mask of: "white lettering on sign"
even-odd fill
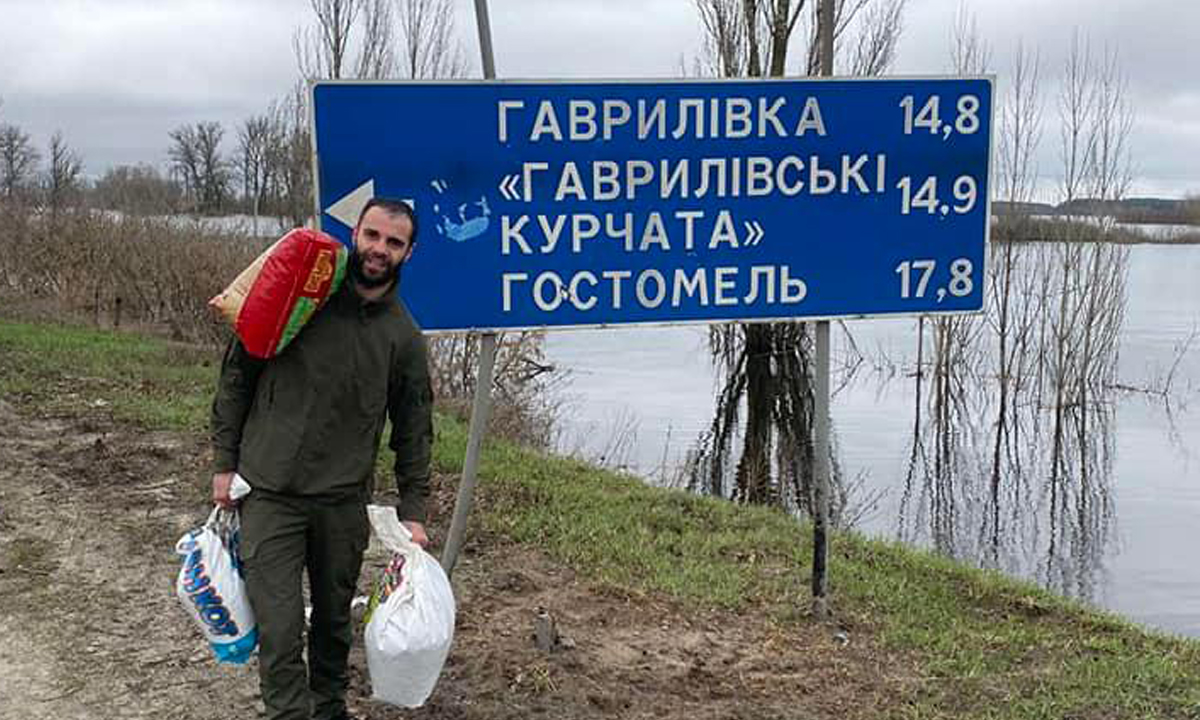
[[[612,309],[621,309],[622,305],[621,300],[622,294],[621,290],[622,286],[622,280],[627,279],[632,276],[632,272],[627,270],[622,270],[618,271],[604,271],[600,274],[604,279],[612,281]]]
[[[498,138],[501,143],[508,142],[508,112],[511,110],[516,110],[524,107],[524,102],[519,100],[501,100],[498,104]]]
[[[818,135],[823,137],[827,134],[819,103],[816,98],[809,97],[806,101],[804,108],[801,114],[794,134],[798,137],[803,137],[807,132],[811,130],[815,131]]]
[[[608,140],[612,138],[614,128],[625,125],[630,119],[632,112],[630,105],[625,100],[603,100],[603,139]]]
[[[736,140],[784,137],[804,137],[811,133],[824,137],[828,132],[819,100],[815,97],[791,98],[794,111],[787,113],[789,97],[750,97],[651,99],[639,99],[634,106],[627,100],[619,98],[549,100],[537,101],[536,112],[527,112],[524,100],[499,100],[497,104],[497,137],[502,144],[508,142],[513,128],[525,122],[529,142],[583,142],[637,139],[729,139]],[[960,126],[971,128],[979,104],[973,106],[967,101],[960,109]],[[782,116],[795,117],[794,129],[789,133]]]
[[[708,306],[708,290],[707,277],[704,268],[696,268],[691,275],[681,268],[676,268],[674,275],[672,302],[672,307],[676,308],[680,307],[684,297],[695,297],[699,306]]]
[[[626,252],[632,252],[634,232],[633,223],[633,213],[627,212],[622,216],[623,222],[619,229],[616,227],[615,220],[618,215],[610,213],[605,215],[605,234],[612,239],[622,239],[624,248]]]
[[[661,200],[715,197],[766,197],[774,195],[793,197],[805,192],[811,196],[881,194],[887,192],[886,154],[859,153],[830,156],[811,155],[805,159],[792,155],[776,159],[766,156],[663,159],[656,162],[638,158],[621,161],[602,159],[586,161],[566,161],[553,169],[547,162],[524,162],[521,174],[502,177],[499,186],[506,199],[531,201],[537,195],[549,195],[556,201],[605,202],[642,200],[647,196]],[[969,196],[968,180],[964,180],[955,192],[961,201]],[[548,173],[551,185],[539,187],[539,173]],[[519,179],[522,184],[520,191],[516,187]]]
[[[646,100],[638,100],[638,115],[637,136],[639,140],[644,140],[652,136],[660,140],[666,138],[666,101],[661,99],[648,108]]]
[[[759,294],[760,280],[765,274],[766,278],[761,284],[765,289],[766,304],[773,304],[775,297],[775,288],[774,284],[775,266],[752,266],[750,274],[750,292],[743,300],[744,305],[752,305],[757,301]]]
[[[530,136],[530,142],[538,142],[544,134],[549,134],[552,139],[562,142],[563,134],[551,101],[542,101],[539,105],[538,112]]]
[[[733,266],[678,268],[667,270],[648,268],[637,272],[630,270],[579,270],[568,276],[549,270],[541,272],[529,283],[529,273],[506,272],[502,274],[503,311],[507,313],[533,307],[544,313],[553,313],[567,308],[587,313],[599,309],[619,310],[627,306],[654,309],[667,305],[677,308],[693,305],[699,307],[728,307],[801,303],[807,295],[807,286],[801,278],[792,278],[790,265],[756,265],[748,268]],[[954,292],[964,294],[970,290],[970,263],[961,259],[952,269]],[[907,273],[909,265],[905,262],[896,272]]]
[[[570,121],[570,140],[575,141],[588,141],[594,139],[597,133],[596,114],[596,105],[590,101],[572,100],[568,102]]]
[[[564,164],[557,190],[554,196],[555,202],[561,202],[569,196],[573,196],[576,200],[587,201],[587,196],[575,162],[568,161]]]
[[[526,281],[528,278],[528,273],[504,273],[502,276],[503,288],[502,292],[503,302],[503,311],[507,313],[512,311],[512,287],[513,283]]]
[[[546,241],[540,251],[545,254],[551,253],[556,247],[566,221],[566,215],[561,215],[555,216],[553,220],[543,215],[538,215],[538,222]]]
[[[595,214],[585,213],[546,215],[501,215],[501,255],[520,255],[551,254],[558,250],[578,254],[585,252],[585,242],[599,238],[619,241],[625,252],[670,252],[674,246],[689,252],[696,250],[698,233],[706,233],[707,241],[704,246],[707,250],[736,249],[755,246],[761,243],[766,231],[756,219],[744,219],[738,222],[731,211],[723,209],[712,215],[700,210],[676,210],[668,216],[654,210],[642,216],[632,212]],[[568,236],[571,243],[560,242]]]
[[[557,309],[564,300],[565,290],[562,279],[558,274],[552,271],[545,271],[538,276],[533,285],[533,298],[536,306],[542,311],[551,312]],[[546,299],[545,290],[546,286],[550,286],[550,298]]]
[[[576,214],[572,216],[572,252],[577,254],[582,251],[583,241],[597,237],[601,229],[601,222],[595,215],[589,214]]]
[[[736,293],[732,295],[727,293],[733,292],[736,285],[736,278],[739,269],[736,267],[720,267],[715,270],[715,280],[714,284],[715,288],[715,293],[714,304],[718,306],[722,306],[737,305],[737,300]]]

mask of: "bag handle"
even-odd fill
[[[412,539],[412,534],[399,520],[394,507],[370,504],[367,509],[371,527],[386,549],[394,553],[398,553],[411,557],[421,548]]]

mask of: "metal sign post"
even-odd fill
[[[465,533],[473,505],[473,498],[483,440],[491,412],[491,389],[498,339],[496,332],[486,332],[481,335],[479,362],[466,452],[453,515],[441,562],[448,575],[452,575],[465,538]],[[487,0],[474,0],[484,76],[487,80],[495,79],[495,67]]]
[[[465,538],[465,531],[473,505],[473,498],[482,444],[491,410],[491,387],[498,340],[496,333],[488,332],[480,337],[480,357],[466,452],[452,520],[441,562],[447,574],[452,574]]]
[[[829,512],[831,477],[830,442],[830,326],[827,320],[817,322],[815,342],[814,393],[814,497],[812,580],[812,611],[815,616],[824,617],[829,614],[827,573]],[[834,55],[834,0],[822,0],[819,12],[820,69],[822,76],[832,76]]]

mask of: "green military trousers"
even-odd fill
[[[241,546],[248,596],[257,620],[260,639],[259,666],[262,697],[270,720],[327,720],[344,716],[348,658],[353,631],[350,609],[369,535],[369,525],[363,500],[333,500],[277,494],[256,489],[241,502]],[[307,636],[308,665],[303,658],[305,620],[302,574],[307,569],[312,609]]]

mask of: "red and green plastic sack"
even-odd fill
[[[230,323],[249,354],[264,359],[277,355],[292,341],[317,310],[338,290],[347,272],[348,250],[341,242],[316,230],[300,228],[289,232],[265,251],[223,291],[208,302]]]

